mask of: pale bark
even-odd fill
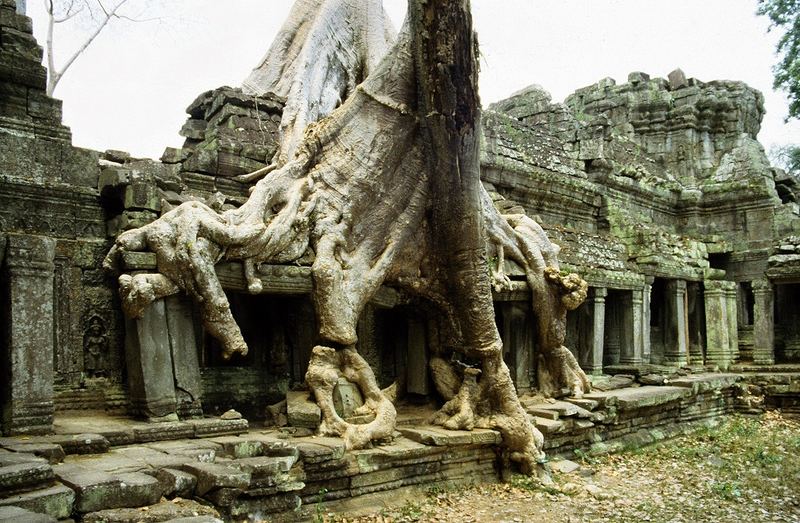
[[[477,44],[472,31],[468,0],[410,0],[410,16],[389,52],[378,51],[385,36],[385,16],[377,0],[300,0],[252,83],[286,96],[291,122],[284,130],[281,143],[285,156],[254,187],[249,200],[240,208],[220,213],[196,201],[182,204],[147,226],[121,234],[106,260],[106,267],[116,268],[121,252],[149,250],[157,254],[159,275],[120,276],[125,311],[135,317],[152,300],[181,289],[199,302],[207,330],[221,341],[226,356],[248,350],[213,268],[221,260],[243,261],[250,292],[262,291],[253,267],[262,262],[289,263],[313,252],[313,299],[318,318],[320,345],[314,349],[306,379],[323,413],[322,433],[345,436],[348,448],[362,447],[392,434],[396,415],[393,404],[379,388],[371,369],[355,350],[357,321],[367,302],[383,284],[394,285],[432,305],[441,323],[441,352],[432,365],[437,387],[448,401],[434,420],[450,428],[492,427],[501,431],[508,457],[529,472],[542,457],[542,438],[522,409],[502,355],[502,344],[494,320],[491,288],[509,284],[500,267],[490,275],[486,254],[515,260],[526,271],[539,327],[543,371],[552,392],[582,393],[589,385],[563,345],[566,311],[577,306],[585,296],[586,284],[579,278],[558,273],[557,251],[537,224],[525,216],[500,216],[480,182],[479,159],[480,106],[477,94]],[[375,419],[367,425],[353,425],[340,418],[332,407],[332,390],[339,376],[358,384]],[[459,353],[479,362],[480,369],[457,370],[446,358]],[[338,39],[356,46],[343,55]],[[364,15],[350,13],[356,6],[371,6]],[[344,99],[331,105],[331,92]],[[291,126],[303,125],[302,134]]]

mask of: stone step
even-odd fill
[[[235,460],[226,463],[225,465],[238,469],[251,475],[251,479],[258,479],[266,477],[272,477],[281,474],[287,474],[297,460],[296,456],[274,457],[265,457],[261,457],[247,458]]]
[[[33,443],[20,438],[0,438],[0,447],[9,451],[19,453],[30,454],[47,459],[52,464],[61,463],[66,455],[63,449],[59,444],[41,442],[37,443]]]
[[[559,433],[564,431],[567,425],[562,421],[532,416],[532,420],[537,429],[541,431],[543,435],[547,436],[549,434]]]
[[[425,427],[398,427],[398,431],[407,438],[413,441],[427,445],[440,446],[449,446],[469,444],[500,444],[502,440],[500,433],[494,430],[480,429],[475,429],[471,431],[457,431],[449,430],[436,426],[427,426]]]
[[[594,400],[583,398],[565,398],[564,401],[569,402],[586,410],[591,411],[596,410],[599,406],[599,402]]]
[[[32,512],[19,507],[11,506],[7,506],[5,507],[0,507],[0,523],[56,523],[57,520],[51,516]]]
[[[221,488],[232,488],[245,489],[250,485],[251,475],[248,473],[233,467],[210,463],[198,463],[184,464],[180,469],[193,475],[197,478],[197,495],[201,496],[213,490]]]
[[[59,480],[76,492],[76,499],[75,510],[82,513],[95,512],[106,509],[125,508],[134,508],[154,504],[160,499],[162,492],[161,484],[156,478],[142,473],[111,474],[74,465],[58,465],[55,472]]]
[[[67,519],[73,511],[76,496],[73,490],[61,484],[55,486],[32,491],[6,498],[0,500],[0,507],[13,505],[36,513],[47,514],[56,519]]]
[[[55,477],[51,466],[45,460],[32,462],[9,464],[5,466],[0,466],[0,496],[4,493],[12,493],[31,490],[39,486],[50,484]]]

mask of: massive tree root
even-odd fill
[[[299,0],[270,53],[248,82],[252,91],[272,90],[288,96],[275,170],[264,169],[247,202],[239,208],[219,213],[198,202],[185,203],[142,228],[121,234],[105,262],[113,270],[124,251],[151,251],[157,254],[158,273],[119,276],[125,313],[136,318],[152,300],[183,290],[199,303],[207,330],[222,342],[225,356],[248,351],[213,266],[221,261],[242,261],[250,292],[262,291],[255,269],[259,263],[288,263],[313,254],[313,297],[320,331],[306,377],[324,416],[321,433],[343,435],[349,448],[359,448],[393,434],[395,407],[379,389],[371,369],[355,350],[357,321],[367,302],[383,284],[395,285],[429,303],[440,312],[448,351],[465,355],[481,367],[460,372],[442,357],[432,360],[438,387],[448,401],[434,421],[450,428],[492,427],[501,431],[509,458],[529,472],[542,458],[542,438],[521,407],[502,355],[502,344],[494,320],[491,287],[509,285],[500,265],[490,274],[486,255],[515,260],[526,272],[539,325],[543,375],[549,392],[581,394],[589,385],[563,344],[566,311],[579,305],[586,293],[585,281],[558,273],[557,252],[540,227],[526,216],[500,216],[479,179],[480,106],[477,94],[476,42],[471,26],[468,0],[409,0],[409,16],[396,42],[386,50],[391,35],[379,0]],[[374,421],[358,426],[344,420],[333,410],[332,391],[339,376],[359,385]]]

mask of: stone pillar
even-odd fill
[[[0,383],[2,390],[2,406],[3,430],[7,435],[48,433],[52,431],[54,406],[53,401],[54,316],[53,291],[55,241],[49,238],[27,235],[9,234],[6,255],[6,282],[3,303],[5,329],[2,354],[3,379]]]
[[[680,280],[671,280],[666,282],[665,289],[666,309],[664,330],[664,340],[665,344],[664,359],[665,364],[682,366],[687,364],[688,348],[688,339],[686,301],[686,281]]]
[[[772,283],[767,279],[753,280],[754,306],[754,337],[753,360],[755,364],[770,365],[775,363],[774,346],[774,291]]]
[[[590,308],[590,312],[592,319],[591,328],[591,332],[586,334],[590,344],[589,358],[587,359],[585,371],[591,374],[600,375],[603,371],[603,356],[605,337],[605,319],[606,311],[605,300],[608,292],[606,288],[595,287],[590,289],[590,294],[587,301]]]
[[[707,340],[706,357],[707,363],[719,365],[721,369],[725,369],[733,362],[733,353],[731,345],[731,338],[729,313],[735,314],[735,307],[730,311],[728,296],[735,291],[735,282],[716,280],[706,280],[705,286],[706,336]],[[736,322],[734,316],[733,320],[734,326]]]
[[[725,292],[727,311],[727,324],[729,340],[730,362],[733,363],[739,360],[738,314],[737,307],[737,292],[738,284],[734,282],[729,282]]]
[[[649,276],[646,282],[642,289],[642,312],[641,331],[642,343],[643,363],[651,363],[651,333],[650,329],[651,315],[651,297],[653,278]]]
[[[624,293],[622,301],[622,337],[620,365],[638,365],[642,363],[642,355],[643,351],[642,338],[642,320],[643,316],[642,309],[642,292],[637,290]]]
[[[159,300],[148,306],[140,319],[126,321],[126,356],[130,399],[134,413],[152,420],[177,420],[176,409],[176,393],[173,372],[173,366],[165,304],[164,300]]]
[[[411,317],[408,321],[408,334],[407,371],[407,391],[414,394],[425,395],[429,394],[428,365],[428,355],[426,339],[426,323],[417,318]]]
[[[603,366],[616,365],[620,363],[621,345],[622,341],[621,330],[621,316],[620,309],[622,305],[621,300],[618,299],[614,300],[607,300],[606,305],[605,340],[605,344],[603,356]],[[619,292],[615,292],[614,297],[619,296]]]
[[[167,325],[169,334],[170,352],[172,361],[178,413],[183,417],[202,416],[202,383],[191,301],[184,295],[173,295],[165,299]]]

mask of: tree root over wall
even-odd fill
[[[115,270],[124,251],[154,251],[159,273],[119,276],[124,311],[137,318],[152,301],[183,290],[199,304],[206,329],[222,343],[225,357],[248,350],[213,267],[220,261],[242,261],[250,293],[262,291],[255,269],[261,263],[289,263],[312,254],[313,299],[319,322],[319,346],[314,347],[306,379],[323,414],[322,433],[343,436],[349,448],[361,448],[392,435],[397,420],[394,405],[378,387],[373,371],[355,349],[357,321],[366,304],[383,284],[396,286],[431,306],[440,320],[442,354],[430,362],[436,387],[447,401],[433,421],[451,429],[494,428],[500,430],[509,458],[529,473],[542,458],[542,437],[522,409],[502,355],[502,343],[495,325],[491,288],[506,289],[511,282],[503,272],[503,260],[512,259],[525,270],[539,329],[540,381],[544,393],[581,395],[590,386],[571,353],[563,347],[567,311],[578,306],[586,296],[586,283],[575,275],[561,275],[556,258],[558,251],[535,221],[523,215],[500,215],[479,180],[480,105],[477,94],[476,40],[472,28],[468,0],[410,0],[407,21],[395,40],[379,0],[298,0],[266,58],[244,86],[252,92],[272,91],[288,97],[281,127],[281,146],[272,166],[245,178],[255,182],[249,200],[239,208],[219,213],[199,202],[189,202],[171,210],[152,223],[119,236],[104,265]],[[345,422],[333,409],[332,392],[339,376],[357,384],[366,399],[363,411],[375,414],[372,422],[361,425]],[[459,353],[479,363],[479,368],[457,369],[446,355]],[[490,271],[487,256],[501,261]]]

